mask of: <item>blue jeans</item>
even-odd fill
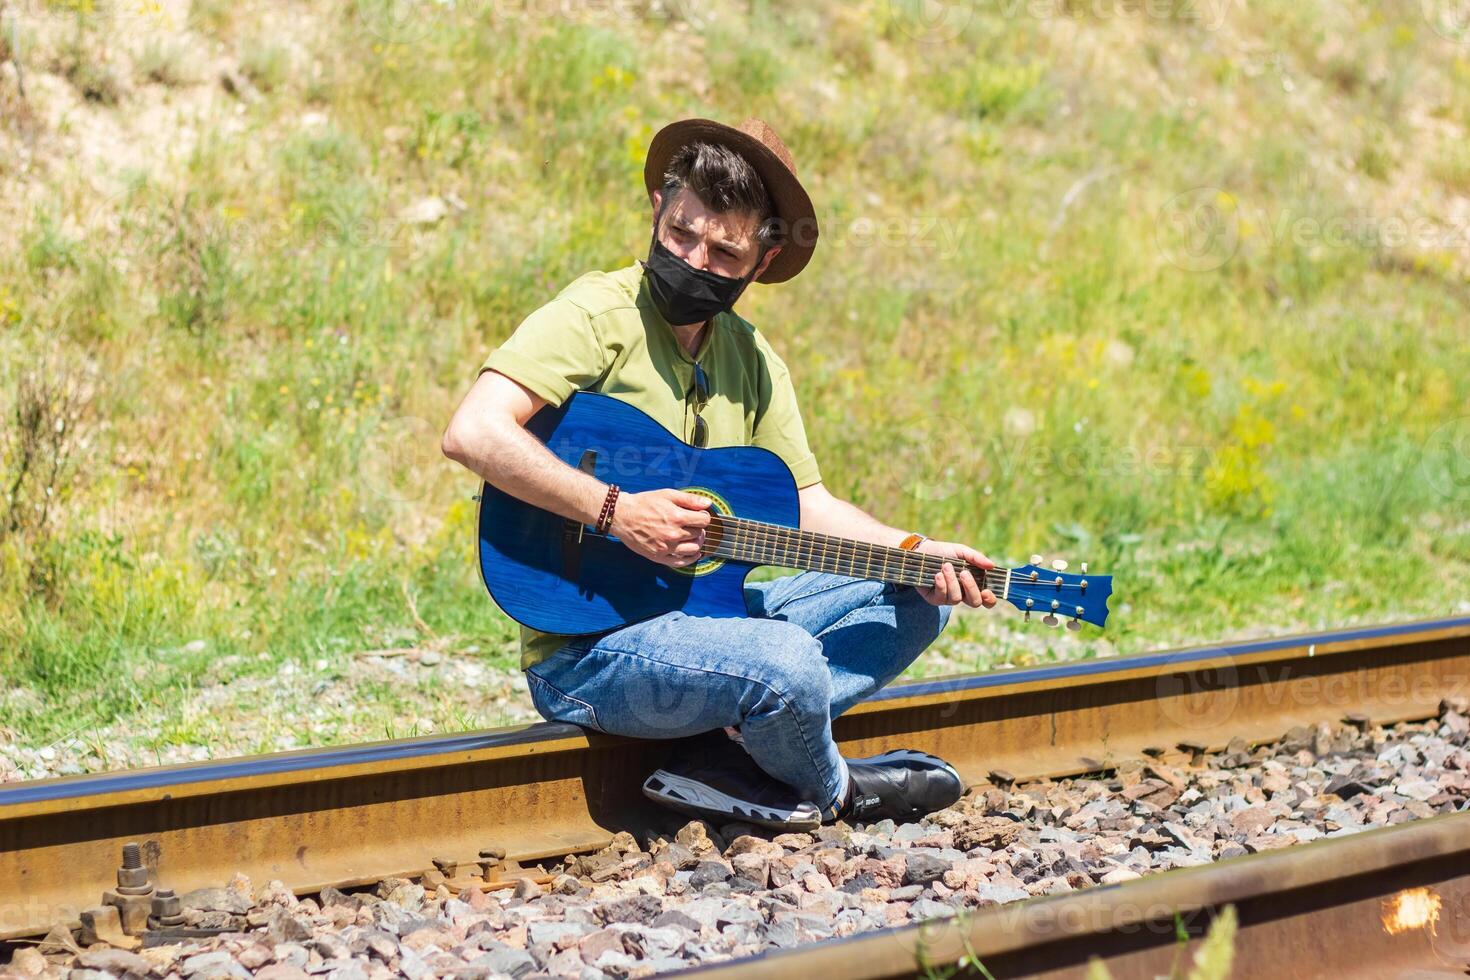
[[[544,717],[620,736],[666,739],[690,736],[722,727],[738,726],[751,757],[764,770],[833,816],[845,778],[845,765],[833,740],[830,721],[895,678],[941,633],[952,607],[929,605],[914,588],[818,572],[806,572],[746,586],[745,597],[750,618],[691,617],[676,611],[595,636],[579,637],[527,671],[531,700]]]

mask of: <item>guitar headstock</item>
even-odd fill
[[[1041,556],[1033,555],[1030,563],[1011,570],[1005,597],[1030,619],[1032,612],[1042,617],[1042,622],[1049,626],[1059,626],[1064,620],[1070,630],[1080,629],[1080,621],[1103,627],[1108,615],[1107,602],[1111,594],[1111,576],[1088,575],[1086,563],[1082,563],[1078,573],[1068,573],[1066,561],[1053,561],[1050,568],[1043,565]]]

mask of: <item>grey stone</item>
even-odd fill
[[[496,973],[506,974],[518,980],[537,970],[537,964],[528,952],[507,945],[484,953],[471,962],[471,965],[484,966]]]
[[[251,974],[243,967],[227,952],[217,951],[197,954],[187,958],[178,965],[179,973],[191,978],[211,978],[238,977],[249,980]]]
[[[764,922],[763,916],[755,909],[739,904],[731,903],[723,908],[716,917],[717,924],[722,927],[728,924],[759,924]]]
[[[669,909],[662,912],[649,923],[656,928],[672,927],[685,930],[697,936],[701,930],[701,923],[680,909]]]
[[[1028,893],[1022,888],[990,883],[983,883],[976,888],[975,892],[977,896],[987,901],[1002,904],[1015,901],[1020,901],[1030,897]]]
[[[352,953],[347,943],[338,936],[330,933],[323,933],[316,938],[311,947],[325,960],[345,960],[351,958]]]
[[[689,879],[689,884],[695,888],[702,888],[717,882],[724,882],[732,876],[732,870],[723,863],[710,861],[702,861],[694,869]]]
[[[414,912],[418,911],[423,905],[426,893],[423,887],[417,884],[406,882],[394,887],[386,896],[386,901],[399,906],[407,911]]]
[[[333,961],[338,964],[335,968],[327,973],[328,980],[367,980],[367,973],[364,965],[355,960],[341,961]]]
[[[608,902],[600,907],[599,912],[605,922],[622,922],[642,924],[650,923],[663,912],[663,903],[658,897],[650,895],[637,895]]]
[[[911,905],[909,909],[910,917],[917,920],[925,920],[950,917],[956,914],[955,908],[948,904],[926,898],[920,898]]]
[[[945,871],[949,869],[950,864],[936,857],[922,853],[911,853],[908,857],[903,880],[905,884],[911,885],[915,884],[924,885],[941,877]]]
[[[361,937],[362,946],[365,951],[385,962],[389,960],[398,953],[399,946],[390,935],[378,930],[367,930]]]
[[[180,897],[181,908],[207,912],[222,912],[234,915],[242,915],[251,909],[252,903],[250,898],[230,889],[224,888],[201,888],[186,893]]]
[[[412,949],[405,947],[400,950],[398,968],[399,972],[411,980],[422,980],[426,977],[432,976],[433,972],[420,956]]]
[[[771,923],[765,931],[765,939],[773,945],[784,948],[795,946],[801,941],[795,922],[787,919]]]
[[[531,943],[549,945],[561,949],[575,942],[575,940],[592,931],[590,926],[583,924],[552,920],[531,922],[528,926],[528,938]]]
[[[303,946],[296,942],[288,942],[274,945],[273,953],[277,963],[298,968],[303,970],[309,961],[309,951]]]

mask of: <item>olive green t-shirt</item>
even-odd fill
[[[704,333],[697,355],[689,355],[650,299],[641,262],[630,266],[611,272],[590,272],[574,280],[545,305],[532,312],[485,362],[480,371],[494,369],[518,382],[553,405],[559,405],[576,390],[596,390],[636,406],[686,442],[692,441],[694,422],[692,390],[696,358],[705,371],[710,398],[701,416],[708,426],[708,447],[755,445],[774,451],[791,469],[798,489],[821,481],[816,460],[809,447],[787,367],[754,326],[733,312],[718,313]],[[522,669],[546,658],[566,642],[568,637],[521,627]]]

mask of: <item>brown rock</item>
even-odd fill
[[[956,862],[943,874],[942,879],[945,885],[954,890],[973,889],[985,882],[997,870],[994,864],[983,859],[975,858]]]
[[[417,952],[421,952],[428,946],[432,945],[442,950],[450,948],[456,944],[456,938],[445,932],[432,928],[419,928],[402,937],[401,945],[412,949]]]
[[[255,980],[308,980],[309,975],[303,969],[284,963],[273,963],[262,968],[255,973]]]
[[[1119,795],[1124,799],[1131,802],[1152,794],[1168,786],[1163,780],[1149,778],[1141,780],[1125,788]]]
[[[866,858],[859,862],[856,870],[859,875],[864,874],[871,875],[877,887],[895,888],[902,886],[907,863],[903,855],[895,855],[887,859]]]
[[[1238,834],[1253,836],[1260,834],[1274,824],[1276,818],[1266,809],[1258,807],[1254,807],[1237,811],[1231,815],[1230,820],[1233,831]]]
[[[806,862],[806,857],[795,854],[786,854],[771,861],[768,865],[769,882],[771,887],[779,888],[793,881],[794,870],[797,866]]]
[[[731,857],[731,863],[734,874],[750,881],[760,888],[766,888],[769,880],[771,859],[764,854],[748,852],[743,852]]]
[[[1291,783],[1289,776],[1282,772],[1266,772],[1261,777],[1260,787],[1263,792],[1273,794],[1281,793],[1290,789]]]
[[[801,877],[801,885],[809,892],[815,894],[832,890],[833,886],[830,880],[825,876],[816,872],[808,872]]]
[[[37,976],[45,972],[49,964],[43,955],[36,949],[32,947],[19,947],[13,955],[10,964],[11,971],[26,976]]]
[[[805,833],[784,833],[773,838],[773,842],[788,850],[799,850],[813,843],[812,835]]]
[[[1186,789],[1188,782],[1187,778],[1177,769],[1155,762],[1146,766],[1146,772],[1149,776],[1161,780],[1177,793],[1181,793]]]
[[[1181,793],[1168,785],[1159,789],[1153,793],[1141,798],[1140,802],[1159,809],[1165,809],[1174,805],[1180,797]]]
[[[711,851],[721,851],[719,836],[707,822],[696,820],[687,824],[677,832],[675,838],[676,842],[688,848],[698,856],[704,855]]]
[[[1252,853],[1283,848],[1295,844],[1297,839],[1292,835],[1286,834],[1261,834],[1247,838],[1244,842],[1245,848]]]
[[[272,947],[257,942],[245,946],[236,956],[237,961],[251,971],[255,971],[274,960],[274,953]]]
[[[109,948],[97,948],[82,952],[77,956],[76,963],[78,967],[108,972],[117,975],[131,974],[137,976],[145,976],[152,970],[149,961],[134,953],[119,949]]]
[[[954,829],[955,848],[967,851],[982,846],[994,849],[1007,846],[1019,835],[1021,824],[1004,817],[980,817]]]
[[[591,965],[595,963],[600,956],[609,951],[624,952],[624,946],[621,934],[617,929],[605,928],[589,934],[581,939],[577,944],[577,948],[584,963]]]

